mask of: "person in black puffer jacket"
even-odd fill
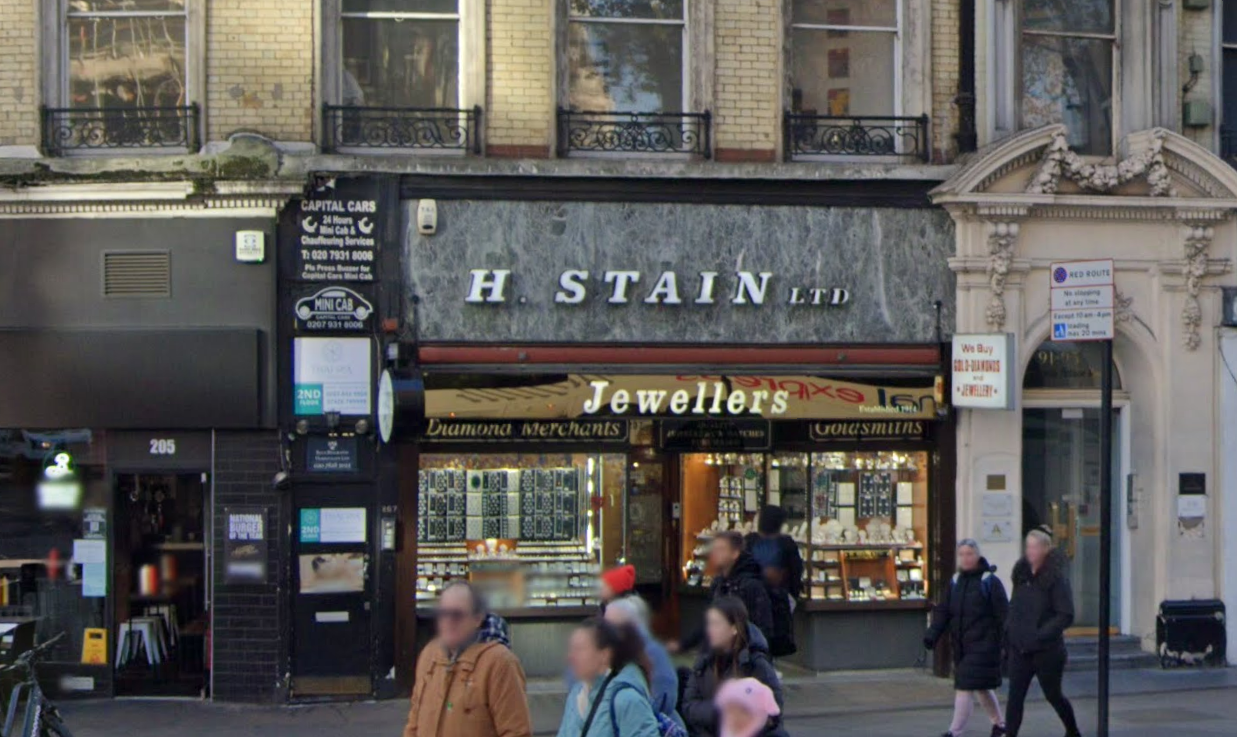
[[[956,691],[953,720],[944,737],[958,737],[963,734],[972,713],[974,700],[978,698],[992,725],[992,737],[1004,736],[1005,726],[995,689],[1001,686],[1001,658],[1008,599],[1003,585],[986,559],[981,556],[978,543],[971,539],[961,541],[957,548],[958,570],[933,612],[932,623],[925,637],[924,645],[931,650],[947,633],[951,641]]]
[[[713,541],[709,553],[710,564],[715,573],[709,599],[714,602],[723,597],[735,597],[745,605],[749,621],[758,628],[767,642],[772,638],[774,630],[770,596],[759,564],[751,554],[744,549],[744,539],[741,533],[734,531],[720,533]],[[688,651],[703,643],[705,633],[703,628],[698,628],[680,642],[669,645],[671,652]]]
[[[707,646],[697,660],[688,677],[683,699],[680,703],[680,713],[692,737],[715,737],[718,733],[720,716],[715,699],[723,683],[731,679],[754,678],[771,689],[780,710],[783,705],[781,683],[771,661],[766,640],[757,628],[750,624],[742,601],[734,597],[721,597],[714,602],[706,613]]]
[[[1072,706],[1061,691],[1067,657],[1063,634],[1074,620],[1073,594],[1065,570],[1065,560],[1053,548],[1052,534],[1043,529],[1034,529],[1027,535],[1024,558],[1017,563],[1013,571],[1013,591],[1006,629],[1007,653],[1010,685],[1007,718],[1008,736],[1017,737],[1022,722],[1025,699],[1032,679],[1037,678],[1046,697],[1067,730],[1067,737],[1077,737],[1080,733]]]

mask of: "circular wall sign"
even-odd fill
[[[379,435],[383,443],[389,443],[393,433],[395,409],[395,396],[392,378],[389,370],[384,370],[380,376],[377,395],[377,418]]]

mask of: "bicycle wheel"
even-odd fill
[[[40,725],[39,733],[38,737],[72,737],[71,733],[64,724],[59,715],[52,710],[49,709],[44,715]]]

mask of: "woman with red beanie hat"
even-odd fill
[[[600,577],[599,588],[599,595],[603,606],[617,598],[631,594],[634,590],[636,579],[636,571],[633,565],[622,565],[603,572]]]

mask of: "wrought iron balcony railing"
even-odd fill
[[[927,115],[916,117],[834,116],[822,116],[787,111],[784,116],[784,137],[787,161],[824,156],[872,156],[917,157],[925,163],[930,160],[929,119]]]
[[[660,113],[578,111],[559,108],[558,113],[558,147],[560,157],[579,152],[641,154],[684,154],[705,158],[711,158],[711,113],[707,111],[700,113],[667,112]]]
[[[323,110],[324,126],[324,149],[333,152],[355,149],[433,149],[469,151],[478,156],[481,152],[480,129],[483,109],[479,106],[468,109],[437,108],[366,107],[325,105]]]
[[[1237,129],[1229,126],[1220,126],[1220,156],[1232,166],[1237,167]]]
[[[196,103],[185,107],[89,108],[49,108],[44,106],[41,110],[44,152],[49,155],[57,156],[80,151],[102,151],[126,149],[165,149],[195,153],[200,149],[200,108]]]

